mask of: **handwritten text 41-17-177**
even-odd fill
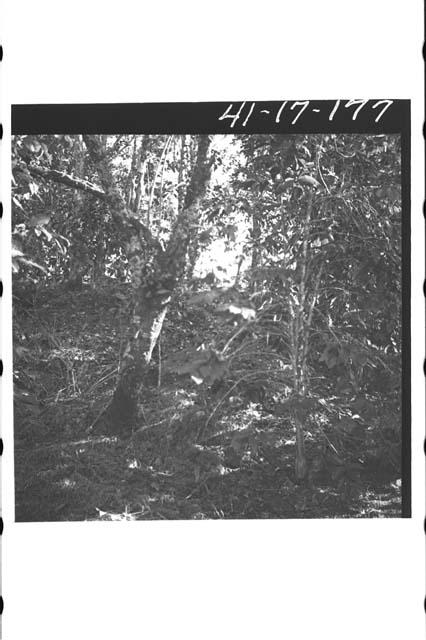
[[[328,119],[331,123],[339,109],[347,109],[354,107],[352,114],[352,120],[355,121],[362,110],[366,107],[374,110],[371,116],[375,115],[374,122],[377,124],[385,113],[393,103],[393,100],[385,99],[376,101],[372,100],[336,100],[332,108],[328,114]],[[309,100],[299,101],[289,101],[287,100],[282,102],[278,110],[266,109],[262,107],[257,112],[266,116],[275,115],[275,123],[278,124],[286,117],[293,117],[289,124],[294,126],[304,113],[321,113],[321,109],[313,105],[320,103],[313,103]],[[245,100],[237,111],[233,111],[234,106],[232,102],[225,111],[217,120],[222,121],[228,119],[230,120],[229,127],[233,128],[240,119],[242,119],[241,126],[245,127],[248,123],[250,119],[256,111],[256,102],[251,102],[250,107]]]

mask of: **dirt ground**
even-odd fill
[[[113,392],[122,340],[122,286],[111,285],[94,291],[87,287],[76,293],[59,286],[36,291],[14,287],[15,463],[16,521],[147,520],[204,519],[327,518],[398,517],[401,513],[401,482],[398,467],[371,456],[348,464],[324,450],[324,429],[317,431],[312,423],[306,426],[306,444],[310,471],[305,482],[296,483],[294,472],[294,432],[290,421],[254,399],[238,396],[232,403],[219,398],[220,409],[211,416],[218,399],[198,389],[189,377],[165,375],[158,385],[158,373],[153,369],[152,386],[143,409],[144,421],[132,435],[124,438],[103,432],[102,415]],[[192,329],[178,324],[172,315],[162,341],[162,353],[181,348],[193,339]]]

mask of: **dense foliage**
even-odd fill
[[[322,135],[213,136],[207,145],[195,136],[101,136],[92,142],[80,136],[16,136],[13,145],[13,228],[16,479],[17,518],[22,520],[111,518],[308,517],[398,515],[401,471],[401,155],[398,135]],[[143,378],[138,379],[137,412],[126,417],[126,401],[122,401],[123,365],[135,342],[135,318],[151,342],[133,353],[133,360],[144,361]],[[137,235],[139,270],[136,275],[133,233]],[[105,175],[114,182],[114,198],[105,189]],[[118,214],[118,199],[125,204],[124,218]]]

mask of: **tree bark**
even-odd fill
[[[146,389],[146,377],[154,348],[160,335],[170,300],[185,270],[188,247],[194,229],[198,229],[199,210],[210,178],[211,163],[208,159],[210,139],[208,135],[199,135],[194,154],[196,157],[183,205],[173,226],[168,244],[164,250],[158,239],[154,237],[148,226],[141,221],[139,212],[128,205],[114,178],[110,153],[107,149],[105,136],[82,135],[84,142],[97,171],[101,183],[100,187],[80,178],[71,176],[63,172],[28,164],[15,167],[13,171],[26,173],[89,193],[106,202],[113,218],[123,236],[131,277],[133,295],[124,351],[122,355],[117,384],[108,410],[104,415],[109,431],[122,434],[127,433],[137,426]]]
[[[70,175],[64,172],[28,164],[24,166],[17,166],[12,170],[17,173],[24,173],[27,171],[32,175],[38,177],[64,185],[76,189],[81,190],[98,198],[103,199],[107,198],[106,193],[100,188],[87,181]]]
[[[74,241],[69,250],[70,266],[68,285],[71,289],[81,289],[83,282],[83,277],[88,265],[88,250],[80,231],[76,231]],[[79,135],[74,139],[73,154],[73,172],[78,180],[82,180],[84,175],[85,162],[83,141]],[[79,218],[83,218],[87,200],[87,194],[84,190],[76,189],[73,195],[73,214]]]
[[[111,211],[126,231],[126,247],[132,279],[133,297],[131,315],[128,326],[126,346],[122,356],[118,382],[109,410],[106,415],[110,432],[127,433],[138,426],[142,404],[146,391],[146,379],[153,350],[160,335],[171,297],[184,272],[189,241],[198,216],[198,211],[210,177],[211,163],[207,160],[209,136],[199,136],[197,159],[186,194],[184,205],[174,224],[167,247],[163,250],[159,242],[154,239],[148,229],[142,225],[142,234],[137,219],[127,206],[116,185],[108,159],[103,155],[96,136],[84,136],[86,145],[98,171]]]
[[[135,213],[139,213],[140,204],[142,196],[145,196],[145,185],[144,181],[146,158],[146,154],[148,149],[149,139],[149,135],[144,135],[140,146],[137,167],[137,172],[134,201],[132,207]]]

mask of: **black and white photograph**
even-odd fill
[[[425,384],[424,225],[424,22],[415,3],[384,0],[239,3],[219,0],[210,5],[192,0],[147,2],[6,2],[0,25],[0,399],[1,560],[0,635],[8,640],[128,640],[361,640],[419,640],[424,637]]]
[[[408,442],[410,433],[409,414],[403,407],[403,357],[409,346],[403,339],[403,227],[409,224],[409,208],[402,198],[402,145],[400,133],[303,133],[110,134],[92,133],[13,135],[12,143],[13,389],[14,393],[15,516],[17,522],[244,519],[398,518],[410,513]]]

